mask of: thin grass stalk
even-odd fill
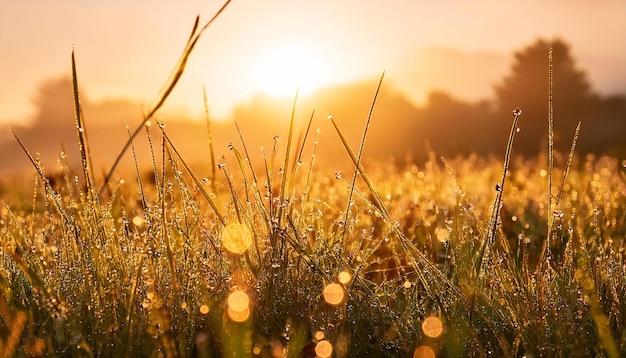
[[[245,210],[246,215],[245,216],[240,213],[239,206],[243,209],[243,204],[236,193],[228,172],[225,165],[223,168],[228,185],[230,189],[238,218],[239,223],[244,223],[244,218],[246,219],[247,225],[253,232],[254,242],[254,246],[256,250],[258,262],[261,262],[261,254],[258,240],[259,234],[256,228],[253,224],[254,220],[252,216],[252,210]],[[244,190],[246,197],[246,202],[248,205],[248,209],[250,209],[250,184],[245,172],[245,161],[238,150],[232,146],[232,150],[236,158],[241,171],[244,184]],[[263,222],[266,223],[268,232],[270,231],[267,209],[262,203],[260,195],[258,192],[258,183],[252,194],[257,202],[257,207],[263,217]],[[247,252],[246,257],[250,261]]]
[[[547,221],[547,234],[540,253],[536,269],[538,274],[541,270],[545,255],[546,262],[550,260],[550,244],[554,219],[554,206],[552,192],[552,185],[554,166],[553,168],[554,146],[553,117],[553,49],[550,47],[548,56],[549,62],[549,82],[548,105],[548,177],[547,210],[548,214]]]
[[[309,198],[311,181],[312,180],[313,168],[315,163],[317,148],[319,143],[320,129],[318,128],[314,145],[313,152],[311,156],[311,162],[308,171],[304,191],[302,196],[301,205],[301,211],[300,209],[301,214],[298,218],[298,228],[301,222],[304,216],[304,211],[305,203],[307,203]]]
[[[90,204],[94,210],[98,210],[97,197],[94,191],[91,161],[88,144],[87,133],[82,108],[79,97],[77,73],[75,59],[74,51],[72,51],[71,58],[73,95],[75,115],[76,127],[79,147],[82,163],[82,167],[84,175],[88,198]]]
[[[166,247],[168,262],[172,277],[174,287],[174,291],[178,289],[178,284],[176,275],[174,254],[171,248],[170,237],[168,230],[167,217],[165,194],[165,156],[166,158],[165,149],[165,140],[163,137],[162,142],[162,178],[159,182],[158,177],[154,152],[151,145],[151,153],[152,153],[155,176],[157,180],[158,200],[160,205],[161,215],[161,226],[162,234]],[[150,134],[148,138],[151,138]]]
[[[240,170],[244,186],[245,199],[247,203],[251,203],[250,196],[250,183],[246,174],[246,168],[245,161],[240,152],[231,144],[229,146],[235,156],[238,165]],[[229,179],[229,177],[226,178]]]
[[[560,203],[565,185],[566,179],[569,173],[573,159],[577,142],[579,135],[581,127],[581,122],[579,121],[576,128],[569,154],[561,184],[558,193],[556,201],[557,207]]]
[[[142,209],[145,213],[148,207],[148,204],[146,200],[143,185],[143,180],[142,182],[139,166],[133,141],[131,141],[131,151],[133,159],[135,171],[137,176],[137,180],[140,198],[141,198]],[[129,126],[127,124],[126,129],[129,136],[131,135]]]
[[[209,148],[210,154],[211,178],[211,185],[213,192],[217,192],[216,187],[216,164],[214,150],[211,127],[207,97],[206,92],[206,87],[204,86],[202,87],[203,93],[203,98],[205,114],[207,131],[207,140]]]
[[[502,204],[502,197],[504,190],[505,181],[510,160],[514,138],[517,131],[517,124],[522,112],[520,108],[516,108],[513,112],[514,117],[510,132],[504,159],[502,176],[499,184],[496,185],[496,197],[492,209],[487,235],[483,241],[479,250],[479,254],[476,261],[473,276],[477,281],[480,276],[483,265],[488,256],[489,250],[495,241],[500,217],[500,212]],[[472,287],[470,295],[470,305],[469,320],[472,321],[474,309],[476,287]],[[479,290],[482,290],[482,283],[481,286]]]
[[[197,16],[190,36],[186,44],[182,54],[172,72],[159,93],[156,103],[144,117],[142,122],[132,134],[130,140],[127,141],[118,155],[111,168],[105,177],[104,181],[99,191],[102,194],[121,159],[130,146],[130,142],[138,135],[142,127],[148,120],[152,119],[154,115],[161,107],[169,96],[184,72],[188,59],[195,46],[203,33],[224,10],[230,4],[231,0],[227,0],[214,16],[198,31],[199,20],[199,16]]]
[[[357,167],[357,171],[360,175],[366,184],[370,191],[374,197],[375,201],[373,203],[375,208],[382,214],[386,217],[388,217],[388,213],[384,205],[382,200],[375,189],[375,188],[357,157],[347,141],[347,140],[335,121],[332,115],[329,115],[328,118],[333,125],[346,151],[349,155],[353,163]]]
[[[517,125],[522,112],[518,107],[513,112],[514,117],[510,132],[504,159],[502,176],[499,184],[496,185],[496,197],[492,209],[492,213],[490,219],[490,226],[486,238],[483,242],[480,250],[480,254],[476,263],[476,267],[475,272],[477,278],[485,259],[485,253],[488,247],[495,243],[498,226],[500,219],[500,212],[502,205],[502,198],[504,191],[505,184],[508,171],[514,138],[517,131]]]
[[[263,201],[261,200],[262,196],[260,190],[259,182],[254,169],[251,162],[249,152],[246,144],[241,130],[236,120],[233,119],[234,124],[240,140],[244,151],[245,157],[251,172],[252,178],[254,184],[257,200]]]
[[[60,196],[52,187],[49,180],[47,179],[41,166],[32,156],[23,143],[11,128],[11,132],[16,139],[18,143],[33,165],[42,181],[43,181],[46,192],[50,195],[56,208],[66,224],[68,228],[74,228],[74,224],[63,208],[62,204],[59,197]],[[78,241],[78,236],[76,238]],[[76,233],[74,229],[74,233]]]
[[[302,164],[302,159],[305,147],[309,136],[310,130],[315,113],[315,107],[314,107],[310,117],[306,128],[304,134],[303,134],[298,146],[300,148],[297,155],[294,159],[292,164],[292,168],[290,180],[290,185],[288,190],[290,197],[293,197],[294,192],[294,188],[296,175],[299,169]],[[290,199],[288,206],[288,212],[291,213],[291,209],[293,208],[293,204]]]
[[[207,192],[202,183],[195,174],[191,168],[182,157],[175,147],[170,139],[167,135],[162,125],[159,124],[163,137],[166,141],[170,149],[174,152],[181,162],[202,194],[209,204],[217,217],[224,227],[226,224],[225,220],[219,209],[214,201]]]
[[[253,195],[255,199],[258,210],[262,216],[267,232],[271,232],[270,211],[263,203],[263,197],[260,191],[260,188],[257,176],[250,159],[247,147],[243,138],[243,135],[239,127],[237,122],[233,119],[238,135],[242,144],[245,155],[245,159],[242,161],[247,161],[252,176],[253,186]],[[248,195],[248,186],[247,178],[245,175],[245,168],[242,162],[241,155],[237,149],[233,147],[233,150],[239,162],[246,185],[246,195]],[[257,252],[259,263],[261,260],[258,239],[258,233],[255,225],[249,225],[254,234],[254,244]]]
[[[238,223],[242,224],[244,223],[242,211],[243,210],[243,206],[232,181],[230,173],[226,165],[222,165],[222,170],[224,173],[225,178],[227,182],[227,186],[228,186],[233,203],[233,207],[234,207]]]
[[[289,179],[288,172],[289,174],[289,159],[291,155],[293,136],[295,117],[296,106],[298,98],[299,92],[299,86],[298,86],[295,94],[292,107],[291,114],[286,150],[283,164],[280,187],[278,208],[278,225],[280,226],[282,222],[285,205],[284,203],[285,199],[290,200],[287,194],[288,183]]]
[[[341,235],[345,248],[345,233],[348,227],[348,223],[349,217],[353,194],[356,183],[357,178],[359,174],[359,169],[366,140],[374,109],[383,80],[384,79],[385,71],[383,71],[376,89],[369,111],[364,130],[362,136],[356,160],[357,160],[357,164],[355,164],[355,169],[352,180],[348,197],[348,201],[346,205],[346,211],[344,221],[344,227]]]
[[[553,212],[554,206],[554,198],[552,194],[552,190],[554,173],[554,122],[553,95],[553,50],[551,47],[549,50],[549,98],[548,105],[549,109],[548,118],[548,158],[549,162],[548,181],[548,234],[546,237],[546,245],[548,257],[550,256],[549,250],[550,248],[549,241],[552,234],[552,228],[554,220],[554,216]]]

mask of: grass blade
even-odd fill
[[[200,181],[191,168],[182,157],[170,139],[167,135],[162,125],[159,124],[162,134],[169,146],[179,159],[204,197],[207,201],[211,207],[221,223],[222,223],[225,227],[226,223],[224,218],[213,199],[212,200],[210,196]]]
[[[97,197],[94,191],[92,172],[91,159],[89,152],[86,127],[84,121],[84,117],[80,103],[78,87],[78,83],[76,67],[74,51],[73,50],[71,56],[72,78],[73,93],[76,127],[80,154],[82,162],[82,167],[89,201],[97,211],[98,205],[93,205],[97,203]]]
[[[146,121],[152,119],[154,115],[161,107],[169,96],[184,72],[188,59],[195,46],[203,33],[208,27],[224,10],[230,4],[231,0],[227,0],[224,4],[212,18],[198,31],[198,26],[199,18],[197,16],[193,29],[181,56],[176,65],[172,73],[164,85],[158,96],[156,103],[144,117],[142,122],[132,134],[130,139],[124,145],[106,176],[99,192],[102,193],[110,180],[121,159],[130,146],[130,142],[138,135]]]
[[[211,186],[213,191],[216,192],[216,183],[215,185],[216,177],[216,165],[213,142],[211,126],[209,112],[205,86],[203,86],[203,99],[205,112],[207,132],[208,143],[210,154],[211,176]]]

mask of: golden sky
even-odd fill
[[[214,116],[227,118],[233,106],[260,91],[279,96],[291,95],[299,82],[305,94],[320,87],[378,76],[385,68],[387,81],[418,103],[430,87],[446,88],[461,98],[470,100],[489,96],[493,84],[507,72],[514,51],[528,45],[538,38],[562,38],[570,45],[580,68],[586,71],[595,89],[601,92],[626,92],[626,2],[613,0],[585,1],[576,0],[530,1],[421,1],[395,0],[377,1],[357,0],[273,1],[233,0],[230,6],[205,33],[192,56],[185,74],[169,103],[170,108],[185,108],[192,116],[202,112],[202,86],[206,86],[209,105]],[[129,98],[148,105],[155,97],[179,56],[197,14],[206,22],[221,5],[221,1],[110,0],[104,1],[67,0],[0,0],[0,122],[21,122],[31,114],[31,99],[44,79],[70,75],[70,53],[75,48],[80,83],[91,99]]]

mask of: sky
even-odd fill
[[[490,95],[494,83],[504,76],[511,63],[513,53],[540,38],[561,38],[569,44],[579,67],[585,71],[595,90],[601,93],[626,93],[626,1],[608,0],[588,1],[574,0],[526,1],[490,0],[465,1],[352,0],[280,1],[234,0],[203,35],[191,57],[184,75],[168,103],[168,109],[193,116],[203,113],[202,87],[206,88],[208,105],[214,117],[227,119],[233,106],[260,92],[276,96],[292,96],[299,84],[304,95],[322,87],[376,77],[385,69],[388,83],[416,103],[420,102],[431,88],[444,88],[462,99],[475,100]],[[145,106],[150,106],[173,68],[189,36],[196,14],[203,24],[221,7],[222,1],[109,0],[105,1],[66,0],[0,0],[0,123],[24,123],[33,113],[32,100],[43,80],[71,75],[70,56],[75,51],[80,87],[91,100],[127,98]]]

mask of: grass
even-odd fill
[[[356,153],[343,135],[340,118],[330,118],[353,165],[353,176],[345,178],[332,167],[315,165],[317,141],[310,130],[314,112],[301,139],[295,140],[294,115],[298,105],[295,99],[287,139],[276,139],[260,164],[252,162],[241,131],[241,143],[216,163],[210,142],[210,177],[200,177],[178,152],[164,125],[145,126],[153,153],[150,176],[143,175],[136,158],[136,176],[113,178],[114,167],[98,184],[89,158],[87,133],[80,106],[76,70],[73,62],[77,133],[81,145],[82,179],[70,172],[67,155],[59,155],[64,178],[52,184],[35,156],[24,150],[36,170],[33,183],[12,189],[24,193],[4,199],[0,212],[0,350],[3,356],[304,356],[626,356],[626,284],[625,280],[626,186],[623,164],[614,158],[589,156],[578,160],[572,153],[564,157],[552,150],[536,160],[514,159],[514,138],[520,113],[516,111],[504,161],[478,157],[447,159],[432,154],[425,164],[400,167],[384,162],[370,163],[362,155],[376,95]],[[132,153],[134,132],[129,131],[129,148]]]

